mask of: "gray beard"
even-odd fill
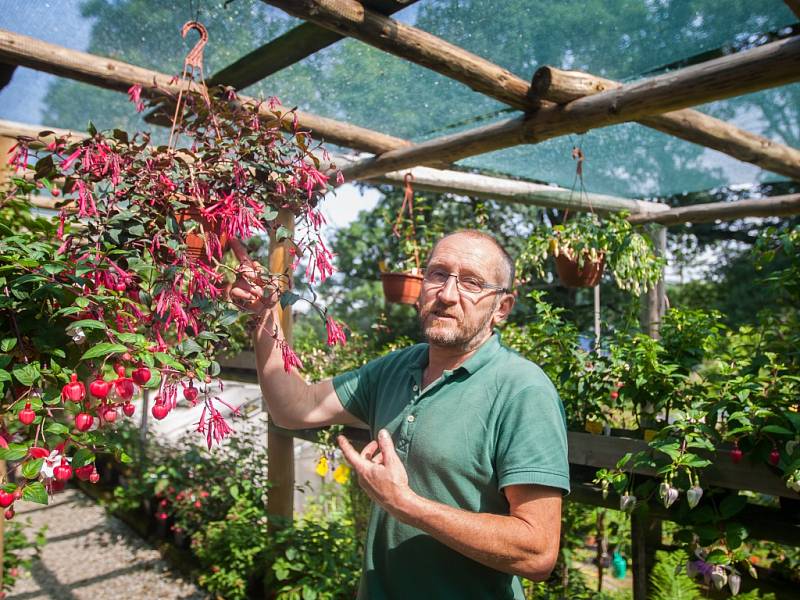
[[[424,321],[426,317],[432,313],[434,309],[424,315],[420,313],[420,325],[423,335],[430,345],[463,350],[468,351],[472,349],[477,345],[478,339],[491,321],[493,312],[496,307],[496,302],[492,310],[486,315],[484,319],[473,328],[466,329],[462,328],[451,330],[442,331],[432,327],[425,327]]]

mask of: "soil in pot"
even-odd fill
[[[587,256],[584,261],[583,266],[579,268],[577,259],[572,259],[562,253],[555,257],[556,269],[562,284],[568,287],[594,287],[600,282],[603,272],[605,264],[605,258],[603,255],[598,261],[593,261]]]
[[[412,273],[381,273],[381,277],[384,293],[388,302],[413,305],[417,303],[421,290],[423,278],[422,274]]]

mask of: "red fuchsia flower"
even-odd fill
[[[318,278],[320,283],[324,282],[334,271],[333,265],[329,262],[333,259],[333,255],[326,247],[319,236],[311,248],[311,256],[306,271],[306,276],[310,283],[315,283]]]
[[[134,84],[129,88],[127,92],[130,100],[135,106],[137,112],[142,112],[144,109],[144,103],[141,99],[142,86],[138,84]]]
[[[68,170],[72,165],[80,156],[84,152],[84,148],[81,146],[79,146],[67,158],[62,161],[60,167],[62,171]]]
[[[333,346],[337,343],[340,343],[343,347],[346,343],[346,337],[342,325],[337,323],[329,314],[326,319],[327,341],[328,346]]]
[[[343,174],[341,171],[337,171],[336,180],[337,185],[342,185],[345,181]]]
[[[71,191],[78,193],[78,199],[79,217],[91,217],[97,215],[97,211],[92,192],[82,179],[77,179],[74,184]]]
[[[303,365],[300,359],[285,340],[280,340],[281,349],[284,365],[284,369],[288,374],[292,368],[297,368],[301,370],[303,369]]]
[[[11,154],[8,163],[14,167],[16,172],[18,171],[26,169],[28,165],[28,160],[29,150],[26,143],[19,142],[12,146],[8,153]]]

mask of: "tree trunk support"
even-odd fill
[[[267,511],[269,515],[290,524],[293,517],[293,507],[295,476],[294,469],[294,438],[273,433],[268,426],[267,435],[268,475],[271,486],[267,493]],[[287,273],[291,278],[291,257],[288,252],[289,246],[288,242],[280,242],[275,239],[275,233],[271,232],[269,266],[272,273]],[[282,308],[278,307],[281,325],[287,343],[292,343],[292,328],[291,307]],[[288,210],[282,209],[278,216],[278,224],[294,232],[294,216]],[[263,405],[264,411],[268,412],[265,399]],[[271,520],[271,527],[276,525]]]

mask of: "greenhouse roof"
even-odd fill
[[[426,31],[498,65],[527,81],[543,65],[585,72],[622,82],[631,82],[792,36],[800,32],[798,18],[786,3],[772,0],[605,0],[533,2],[522,0],[426,0],[398,3],[383,0],[364,3],[386,13],[408,3],[391,18]],[[248,96],[277,96],[284,105],[385,133],[415,143],[495,123],[523,113],[443,75],[353,39],[333,35],[329,45],[243,89]],[[184,57],[196,38],[180,39],[182,23],[196,17],[208,27],[209,39],[204,58],[207,78],[264,45],[301,26],[304,22],[258,0],[196,0],[173,4],[151,0],[54,0],[44,1],[0,0],[0,28],[65,47],[118,60],[168,74],[180,74]],[[629,198],[665,196],[714,188],[786,180],[784,176],[636,123],[624,123],[460,159],[456,166],[486,173],[572,187],[576,178],[572,148],[578,144],[585,154],[584,175],[587,190]],[[124,94],[18,66],[0,94],[0,119],[83,130],[90,119],[97,127],[154,128],[135,113]],[[702,112],[789,147],[800,147],[800,84],[795,83],[694,107]],[[326,30],[306,24],[283,55],[298,58],[325,43]]]

